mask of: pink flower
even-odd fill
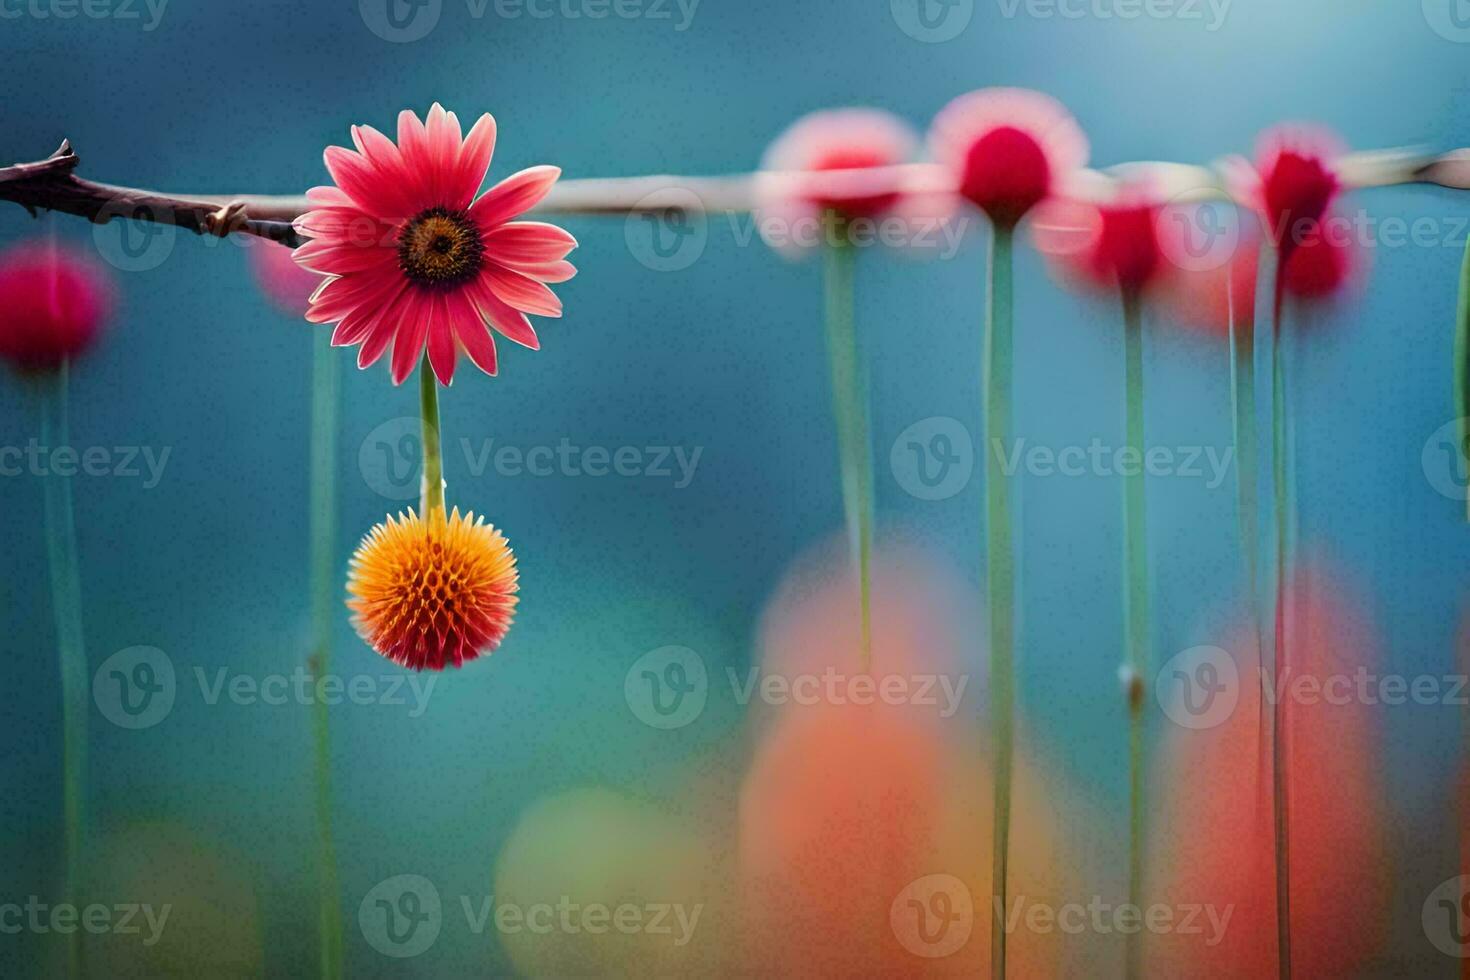
[[[756,186],[760,233],[773,247],[798,249],[823,243],[823,222],[830,211],[845,219],[874,219],[893,209],[902,196],[900,167],[911,160],[918,140],[905,123],[888,113],[861,107],[814,112],[793,123],[765,152]]]
[[[1164,282],[1174,271],[1165,256],[1161,236],[1168,223],[1162,220],[1165,202],[1147,184],[1135,183],[1123,185],[1108,203],[1056,202],[1035,220],[1035,236],[1039,249],[1046,254],[1063,277],[1081,285],[1139,293]]]
[[[256,283],[271,302],[283,312],[299,317],[306,315],[312,293],[323,283],[321,275],[303,267],[294,260],[292,249],[271,241],[260,240],[250,242],[249,259],[251,270]]]
[[[351,129],[356,151],[334,146],[325,151],[325,163],[336,185],[311,189],[307,195],[317,207],[298,218],[296,229],[314,239],[296,250],[297,263],[331,277],[311,296],[308,321],[337,324],[331,341],[336,345],[360,344],[359,367],[372,365],[392,346],[391,375],[395,385],[406,379],[426,351],[439,382],[451,383],[459,351],[492,377],[497,371],[496,347],[487,326],[533,350],[540,344],[526,314],[559,317],[563,306],[546,284],[567,281],[576,271],[564,257],[577,245],[572,235],[550,224],[512,221],[543,199],[561,173],[557,167],[539,166],[516,173],[476,199],[494,150],[497,125],[489,114],[482,115],[464,138],[457,117],[435,102],[424,123],[408,109],[399,114],[397,144],[368,125]]]
[[[112,307],[113,289],[107,272],[89,257],[53,241],[31,241],[12,246],[0,254],[0,354],[22,370],[50,370],[86,351],[95,340],[103,321]]]
[[[932,126],[930,141],[935,158],[953,174],[960,194],[988,214],[995,225],[1013,226],[1031,209],[1056,193],[1063,178],[1086,165],[1089,152],[1088,139],[1061,103],[1039,92],[1014,88],[992,88],[972,92],[955,99],[939,113]]]
[[[1331,132],[1321,128],[1297,124],[1285,124],[1267,131],[1259,138],[1254,166],[1238,161],[1233,163],[1226,174],[1235,198],[1260,213],[1284,260],[1318,230],[1329,208],[1342,189],[1337,165],[1345,150],[1340,140]]]

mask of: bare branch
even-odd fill
[[[0,200],[19,204],[35,216],[42,209],[77,215],[99,224],[118,218],[170,224],[202,235],[250,234],[297,247],[303,240],[291,223],[311,206],[304,196],[237,195],[175,195],[84,180],[74,175],[80,160],[67,140],[47,159],[0,168]],[[913,164],[879,169],[802,174],[752,174],[706,177],[668,175],[562,180],[534,211],[544,215],[621,215],[681,212],[747,212],[755,209],[758,183],[778,190],[782,183],[800,181],[809,192],[813,181],[829,182],[832,190],[900,190],[907,193],[944,193],[948,187],[945,174],[933,164]],[[1406,149],[1354,153],[1343,161],[1342,171],[1351,186],[1367,187],[1420,182],[1470,190],[1470,149],[1434,156]],[[1227,199],[1228,193],[1219,168],[1152,162],[1119,165],[1106,171],[1089,170],[1076,174],[1068,191],[1089,200],[1106,200],[1124,180],[1148,179],[1174,200]]]

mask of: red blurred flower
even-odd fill
[[[1059,102],[1039,92],[1014,88],[991,88],[964,94],[947,105],[934,120],[929,141],[935,158],[953,174],[958,192],[1001,226],[1012,226],[1034,207],[1058,192],[1059,186],[1070,173],[1085,166],[1089,151],[1087,139],[1073,118]]]
[[[0,355],[22,370],[49,370],[82,353],[93,344],[114,300],[110,276],[97,262],[77,251],[53,241],[31,241],[12,246],[0,254]]]
[[[1243,227],[1240,240],[1224,263],[1210,268],[1183,270],[1171,280],[1164,298],[1169,313],[1181,323],[1224,334],[1228,333],[1232,300],[1240,323],[1251,317],[1256,305],[1261,248],[1260,236]],[[1335,233],[1332,217],[1325,218],[1322,233],[1305,236],[1288,259],[1283,286],[1285,295],[1302,304],[1317,304],[1339,297],[1364,276],[1369,253],[1349,236]]]
[[[1150,187],[1142,184],[1124,184],[1110,201],[1102,204],[1057,201],[1035,219],[1036,244],[1065,278],[1086,286],[1140,293],[1166,280],[1174,271],[1162,251],[1161,232],[1164,203]]]
[[[1336,135],[1320,127],[1297,124],[1284,124],[1264,132],[1258,141],[1254,165],[1235,162],[1228,174],[1234,196],[1257,212],[1262,218],[1271,237],[1285,259],[1318,233],[1331,205],[1343,187],[1337,167],[1346,149]]]
[[[800,250],[823,241],[822,226],[829,211],[845,219],[874,219],[892,210],[902,196],[900,167],[912,160],[918,141],[906,123],[885,111],[863,108],[848,108],[814,112],[796,121],[771,144],[762,160],[755,187],[761,234],[774,248]]]
[[[1288,783],[1292,964],[1300,976],[1353,976],[1370,963],[1390,911],[1381,746],[1370,697],[1358,696],[1358,677],[1379,677],[1380,656],[1361,610],[1367,606],[1320,563],[1304,562],[1286,592],[1289,668],[1281,681]],[[1261,678],[1254,629],[1246,621],[1226,645],[1238,670],[1237,684],[1217,674],[1161,675],[1161,697],[1172,696],[1168,684],[1188,683],[1181,696],[1203,706],[1211,685],[1221,695],[1238,694],[1239,700],[1220,723],[1195,730],[1173,726],[1155,785],[1169,803],[1157,826],[1158,854],[1168,856],[1158,875],[1158,899],[1174,906],[1211,905],[1232,915],[1214,943],[1209,929],[1192,935],[1179,931],[1151,938],[1146,956],[1152,973],[1173,978],[1272,976],[1276,966],[1276,921],[1269,747],[1263,740],[1264,683],[1277,690],[1276,678]],[[1208,708],[1192,717],[1204,725]]]
[[[252,275],[260,289],[279,310],[296,317],[303,317],[308,310],[310,296],[323,283],[323,276],[302,267],[295,262],[292,249],[271,241],[260,240],[250,242],[249,259]]]

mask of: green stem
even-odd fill
[[[445,496],[440,438],[440,418],[438,396],[438,383],[426,356],[420,366],[420,384],[423,466],[424,470],[421,509],[425,518],[435,509],[445,511]]]
[[[1125,372],[1127,445],[1137,465],[1125,476],[1125,559],[1126,581],[1124,617],[1127,652],[1126,671],[1129,714],[1129,846],[1128,901],[1140,908],[1144,872],[1145,784],[1143,686],[1149,661],[1150,629],[1146,511],[1144,475],[1144,389],[1141,297],[1135,291],[1124,289],[1123,300],[1125,331]],[[1140,936],[1133,932],[1126,940],[1126,975],[1131,978],[1141,976],[1142,953]]]
[[[833,404],[838,433],[840,468],[845,513],[851,548],[859,576],[860,636],[860,665],[865,673],[871,668],[871,564],[873,513],[872,472],[866,382],[859,360],[854,319],[854,247],[843,234],[833,234],[826,252],[825,297],[827,343],[833,390]]]
[[[81,878],[85,864],[86,823],[85,790],[89,682],[82,627],[79,567],[71,481],[52,472],[43,477],[46,537],[60,673],[63,714],[63,745],[64,901],[79,908],[81,904]],[[47,447],[69,446],[68,403],[68,365],[65,361],[53,373],[42,377],[41,443]],[[85,970],[81,931],[77,929],[68,936],[68,974],[73,977],[82,976]]]
[[[336,460],[338,417],[338,386],[337,355],[326,332],[318,332],[313,346],[310,457],[310,586],[312,598],[312,649],[308,668],[315,679],[326,675],[330,668],[337,593],[336,538]],[[332,822],[331,753],[328,706],[324,698],[313,699],[314,768],[318,861],[320,969],[322,977],[335,980],[343,975],[344,940]]]
[[[1013,393],[1013,227],[1000,225],[994,228],[989,270],[989,283],[983,365],[985,412],[985,443],[983,449],[986,495],[986,560],[990,630],[990,674],[995,773],[992,848],[992,977],[1001,980],[1006,976],[1007,938],[1005,920],[1008,892],[1009,838],[1011,818],[1014,723],[1014,634],[1015,572],[1009,478],[995,462],[1001,458],[1010,433]]]
[[[1248,599],[1257,647],[1258,665],[1265,654],[1264,619],[1260,593],[1260,557],[1258,479],[1258,456],[1256,447],[1255,314],[1253,306],[1238,310],[1235,301],[1238,294],[1231,281],[1229,309],[1231,350],[1230,363],[1232,383],[1233,439],[1236,455],[1237,520],[1246,577]],[[1262,746],[1269,744],[1269,724],[1266,712],[1261,711],[1259,719]],[[1239,272],[1232,266],[1230,274],[1232,279]]]
[[[1456,415],[1460,420],[1458,444],[1462,465],[1466,466],[1466,473],[1470,475],[1470,244],[1468,242],[1461,273],[1453,354],[1454,364],[1454,399]],[[1470,484],[1467,484],[1466,505],[1466,519],[1470,522]]]
[[[1291,973],[1290,914],[1290,872],[1288,776],[1288,737],[1285,713],[1288,699],[1281,697],[1289,663],[1286,645],[1285,596],[1288,561],[1288,534],[1287,389],[1283,350],[1283,315],[1285,276],[1285,256],[1278,258],[1273,294],[1272,365],[1273,388],[1272,407],[1273,471],[1275,521],[1275,556],[1274,663],[1276,702],[1273,712],[1272,746],[1273,802],[1277,911],[1278,955],[1278,974],[1284,980],[1289,980]]]

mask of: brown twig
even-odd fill
[[[80,160],[67,140],[47,159],[0,168],[0,201],[16,202],[35,216],[41,209],[73,214],[101,224],[118,217],[173,225],[203,235],[250,234],[297,247],[303,240],[291,223],[311,206],[304,196],[236,195],[177,195],[83,180],[75,175]],[[668,175],[562,180],[534,211],[544,215],[622,215],[682,212],[748,212],[756,208],[757,184],[800,180],[809,189],[813,179],[840,185],[850,192],[859,184],[871,192],[873,183],[914,193],[942,193],[946,187],[945,175],[933,164],[913,164],[870,171],[832,171],[819,175],[773,174],[694,177]],[[1470,189],[1470,150],[1460,150],[1434,157],[1402,149],[1351,154],[1343,163],[1343,173],[1352,185],[1362,187],[1425,182],[1455,189]],[[1087,199],[1106,198],[1123,179],[1149,178],[1172,199],[1220,199],[1229,197],[1220,169],[1168,163],[1137,163],[1078,173],[1069,191]]]

